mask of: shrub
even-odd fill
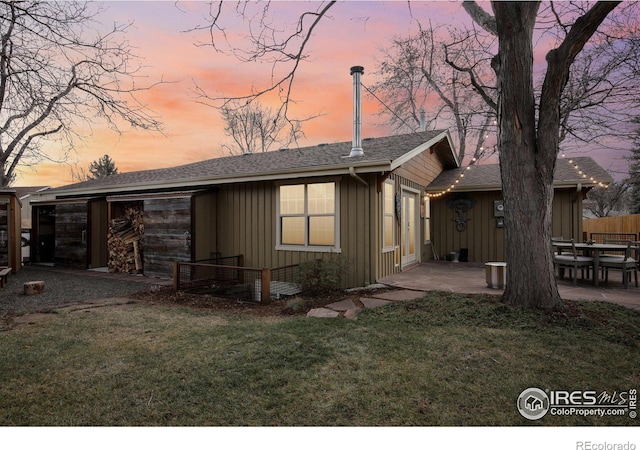
[[[286,301],[286,309],[293,312],[300,312],[306,310],[307,306],[307,304],[306,300],[300,297],[296,296]]]
[[[339,255],[325,259],[309,261],[300,263],[300,283],[304,292],[313,295],[338,289],[341,285],[345,278],[348,265],[347,259]]]

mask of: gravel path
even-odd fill
[[[22,314],[68,304],[89,302],[101,299],[120,297],[126,297],[136,292],[149,291],[155,283],[151,279],[129,275],[121,275],[83,271],[75,271],[33,266],[25,266],[19,273],[9,275],[7,285],[0,290],[0,316],[10,313]],[[44,293],[36,295],[23,295],[23,284],[28,281],[45,281]]]

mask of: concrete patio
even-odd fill
[[[419,291],[431,291],[435,290],[462,293],[479,293],[500,295],[503,290],[488,288],[486,281],[486,273],[484,264],[443,261],[430,261],[416,265],[400,273],[378,280],[379,283],[404,289]],[[640,311],[640,288],[636,288],[634,282],[629,283],[629,288],[624,290],[620,272],[610,274],[608,284],[596,287],[592,285],[590,280],[578,280],[578,285],[574,286],[572,281],[567,278],[557,280],[558,289],[562,298],[568,300],[598,300],[611,302]]]

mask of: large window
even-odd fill
[[[394,224],[395,218],[394,212],[395,208],[395,186],[393,180],[388,180],[384,183],[383,192],[383,222],[382,226],[383,234],[383,251],[390,251],[394,250],[395,242],[395,228]]]
[[[337,196],[338,186],[336,182],[326,182],[292,185],[280,185],[278,203],[279,207],[278,218],[278,249],[299,249],[303,246],[305,250],[320,251],[336,251],[339,243],[337,221]]]

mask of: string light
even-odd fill
[[[459,184],[462,178],[464,178],[466,172],[471,170],[473,165],[477,162],[477,158],[473,157],[469,165],[464,168],[460,173],[454,182],[447,188],[437,193],[425,193],[426,196],[430,198],[437,198],[442,196],[450,192],[455,188],[457,184]],[[480,150],[483,150],[482,146]]]
[[[587,179],[599,187],[606,188],[610,187],[606,183],[599,181],[592,176],[588,176],[586,172],[571,158],[567,160],[569,164],[571,164],[580,177],[584,179]],[[563,152],[562,156],[564,159],[565,155]]]
[[[460,182],[462,178],[464,178],[466,172],[471,170],[473,165],[477,162],[477,158],[473,157],[469,165],[462,170],[454,182],[448,187],[437,193],[425,193],[425,196],[432,198],[438,198],[452,191]],[[608,184],[598,180],[592,176],[590,176],[572,159],[567,159],[568,163],[571,164],[580,177],[586,180],[588,179],[591,183],[595,184],[599,187],[604,188],[609,188]],[[563,153],[561,158],[565,158],[565,154]],[[482,146],[480,150],[484,149]]]

